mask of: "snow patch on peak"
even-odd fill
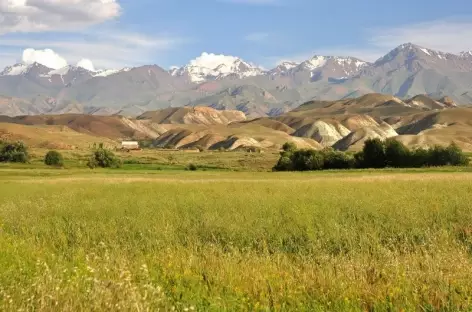
[[[472,57],[472,51],[464,51],[460,53],[460,56],[464,58],[467,58]]]
[[[259,75],[263,73],[262,69],[252,64],[246,62],[237,57],[218,54],[208,53],[204,52],[200,56],[193,60],[191,60],[189,64],[179,69],[174,68],[169,71],[172,76],[182,76],[187,74],[191,81],[196,83],[223,78],[231,75],[235,75],[240,78],[241,78]]]
[[[304,62],[306,66],[307,67],[312,70],[317,68],[321,67],[326,64],[328,58],[324,56],[314,56],[314,57],[309,60],[308,60],[305,62]]]
[[[431,56],[431,53],[429,52],[430,51],[424,48],[420,48],[420,50],[426,54]]]
[[[12,76],[21,75],[27,72],[29,68],[29,66],[24,64],[18,63],[19,64],[14,64],[16,65],[6,67],[0,74],[0,76]]]
[[[113,69],[108,69],[98,70],[92,73],[92,76],[97,77],[105,77],[119,73],[123,72],[127,72],[131,70],[131,68],[127,67],[124,68],[119,70]]]
[[[44,77],[50,77],[54,75],[61,75],[59,76],[67,75],[70,70],[72,70],[72,66],[66,66],[64,67],[50,71],[47,75],[44,75]]]
[[[300,66],[300,63],[287,61],[285,61],[281,63],[277,66],[286,70],[289,70],[298,66],[299,64]]]

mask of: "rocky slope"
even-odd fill
[[[192,124],[215,125],[226,125],[233,122],[237,122],[246,120],[245,114],[239,111],[225,110],[218,110],[208,107],[184,107],[180,108],[171,108],[155,111],[147,112],[137,117],[138,120],[149,120],[154,123],[163,124]]]

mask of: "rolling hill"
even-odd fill
[[[427,147],[437,144],[446,145],[454,141],[466,150],[472,150],[472,108],[455,106],[448,98],[437,100],[424,95],[417,95],[410,99],[404,100],[393,96],[374,93],[355,98],[335,101],[310,101],[293,110],[275,117],[261,117],[249,120],[241,111],[221,111],[206,107],[193,107],[171,108],[147,112],[136,118],[130,118],[117,115],[113,116],[100,116],[76,114],[0,117],[0,122],[4,125],[17,125],[17,131],[39,127],[44,132],[61,126],[63,136],[68,136],[71,132],[116,141],[127,139],[143,139],[152,140],[155,146],[189,149],[224,149],[231,150],[242,148],[278,149],[287,141],[293,142],[301,148],[312,148],[319,149],[330,146],[340,150],[355,150],[361,148],[366,139],[373,138],[384,139],[394,137],[404,142],[409,146],[422,146]],[[54,137],[53,141],[62,142],[59,134]],[[14,137],[15,131],[9,130],[10,135]],[[64,142],[68,141],[69,137],[64,137]]]

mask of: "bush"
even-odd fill
[[[384,142],[385,148],[385,165],[388,167],[403,168],[412,167],[413,165],[411,154],[408,148],[402,143],[394,139],[389,139]]]
[[[423,148],[417,148],[411,151],[410,152],[410,157],[409,164],[410,162],[410,167],[419,168],[427,166],[429,166],[429,155],[430,155],[429,151]]]
[[[11,143],[0,142],[0,162],[11,162],[24,163],[28,162],[29,158],[28,149],[23,142],[17,141],[19,142]]]
[[[197,171],[198,167],[195,165],[191,163],[192,164],[189,164],[186,168],[186,170],[193,171]]]
[[[295,152],[297,149],[297,147],[295,143],[291,142],[286,142],[282,147],[283,151],[288,152]]]
[[[354,154],[354,167],[357,168],[364,168],[366,167],[364,163],[364,155],[363,151],[360,151]]]
[[[273,168],[273,171],[300,171],[330,169],[369,168],[382,168],[389,167],[402,168],[432,166],[465,166],[469,164],[469,159],[456,144],[453,143],[446,148],[438,146],[428,149],[418,148],[410,151],[404,144],[393,139],[389,139],[383,142],[379,139],[372,139],[365,142],[363,150],[353,155],[328,148],[321,151],[309,150],[297,150],[288,144],[284,145],[284,150],[280,153],[280,157],[277,163]]]
[[[97,148],[90,157],[87,163],[87,166],[92,169],[97,167],[106,168],[117,168],[121,167],[121,160],[114,155],[114,153],[106,149],[102,148]]]
[[[318,151],[306,149],[298,150],[293,153],[291,158],[293,167],[294,170],[299,171],[322,170],[324,165],[324,158],[322,153]]]
[[[384,144],[380,139],[376,138],[377,139],[370,139],[365,141],[363,151],[363,167],[368,168],[386,168],[386,158]]]
[[[330,149],[328,150],[323,151],[324,159],[324,164],[323,169],[348,169],[353,168],[356,166],[356,162],[354,158],[350,155],[339,151],[335,151]]]
[[[285,155],[286,156],[282,155],[279,159],[277,163],[274,167],[273,170],[276,171],[292,171],[293,169],[292,161],[290,157]]]
[[[448,164],[454,166],[465,166],[469,165],[469,159],[457,145],[453,142],[446,148],[446,152],[448,160]]]
[[[55,151],[49,151],[46,155],[44,161],[45,164],[49,166],[56,166],[61,167],[64,165],[63,158],[63,157],[59,152]]]

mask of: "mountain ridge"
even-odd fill
[[[146,65],[118,70],[90,71],[84,68],[69,65],[59,69],[52,69],[37,63],[27,65],[18,64],[5,68],[0,75],[0,95],[22,99],[22,104],[0,105],[0,114],[13,116],[62,112],[69,106],[78,112],[97,114],[124,114],[135,117],[147,111],[171,107],[194,106],[207,106],[219,109],[237,109],[252,117],[273,116],[285,112],[311,100],[335,100],[360,96],[369,93],[383,93],[406,99],[419,94],[424,94],[439,99],[447,96],[459,105],[471,104],[472,96],[472,51],[453,54],[433,50],[407,42],[393,49],[372,64],[355,57],[329,56],[315,56],[302,62],[283,62],[274,68],[265,70],[240,58],[205,54],[185,66],[168,70],[156,65]],[[239,89],[244,91],[237,93],[232,92]]]

